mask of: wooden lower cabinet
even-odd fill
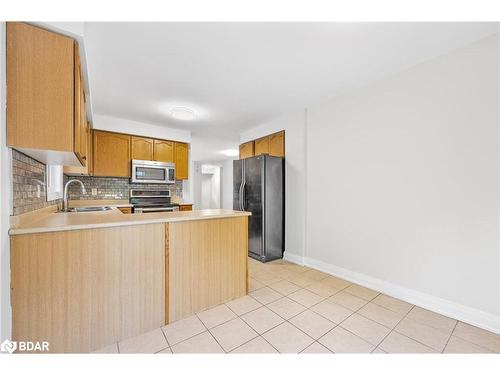
[[[168,310],[169,322],[175,321],[220,304],[247,294],[248,230],[248,217],[242,217],[176,222],[169,223],[166,231],[168,234],[167,247],[169,270],[169,306]]]
[[[148,332],[206,309],[246,295],[248,290],[248,216],[238,216],[230,218],[217,218],[166,223],[129,225],[116,227],[16,235],[11,236],[11,289],[13,341],[48,341],[51,353],[82,353],[94,351],[116,342]]]
[[[165,225],[161,223],[144,225],[19,235],[11,237],[11,291],[13,322],[13,340],[36,341],[49,341],[50,352],[90,352],[121,340],[141,334],[163,326],[165,322]]]

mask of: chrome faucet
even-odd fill
[[[84,185],[81,180],[73,179],[71,180],[70,180],[65,184],[63,194],[63,206],[62,210],[63,212],[67,212],[69,211],[68,204],[68,187],[71,183],[76,182],[80,184],[82,189],[81,190],[82,194],[86,194],[86,190]]]

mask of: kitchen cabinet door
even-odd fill
[[[188,179],[188,175],[189,159],[188,155],[189,153],[189,145],[186,143],[175,142],[174,152],[174,156],[175,170],[176,180],[184,180]]]
[[[255,143],[255,156],[263,154],[269,154],[269,136],[265,136],[267,137],[260,138],[254,141]]]
[[[284,157],[285,155],[285,132],[283,131],[270,135],[269,138],[269,154],[272,156]]]
[[[15,148],[57,151],[74,153],[74,96],[75,92],[74,83],[74,43],[73,39],[28,24],[17,22],[7,22],[7,145]]]
[[[153,160],[153,139],[133,136],[131,138],[131,160]]]
[[[131,172],[130,157],[130,136],[116,133],[93,130],[93,175],[98,176],[123,177],[130,177]]]
[[[155,139],[154,141],[154,145],[153,160],[156,161],[174,163],[174,142],[172,141],[161,140]]]
[[[242,159],[254,156],[254,141],[250,141],[242,144],[239,147],[239,153],[240,159]]]

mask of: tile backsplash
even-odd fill
[[[130,183],[130,178],[99,177],[80,176],[76,177],[69,177],[69,179],[77,179],[82,181],[86,190],[86,194],[82,194],[80,185],[76,184],[70,185],[69,192],[69,200],[102,200],[129,199],[129,189],[144,189],[159,190],[166,189],[170,190],[171,194],[173,200],[181,200],[183,187],[182,181],[178,181],[174,184],[165,185],[159,184],[138,184]],[[97,195],[92,195],[92,189],[97,189]]]
[[[13,208],[13,215],[18,215],[53,205],[57,205],[61,204],[61,199],[50,201],[46,201],[46,190],[45,186],[46,176],[46,165],[24,154],[13,149],[12,152],[12,186]]]
[[[53,205],[62,206],[62,199],[50,201],[46,201],[46,165],[14,149],[12,151],[12,183],[13,215],[18,215],[22,214]],[[64,183],[71,179],[78,179],[82,181],[86,188],[87,194],[82,194],[80,186],[76,184],[70,185],[69,194],[69,200],[114,200],[129,199],[129,190],[133,188],[149,189],[154,190],[169,189],[173,200],[182,200],[183,182],[179,181],[172,185],[146,184],[132,184],[128,178],[94,177],[84,176],[72,177],[64,176]],[[92,188],[97,189],[97,195],[92,195]]]

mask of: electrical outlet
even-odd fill
[[[97,194],[97,188],[92,188],[91,191],[92,196],[96,196]]]

